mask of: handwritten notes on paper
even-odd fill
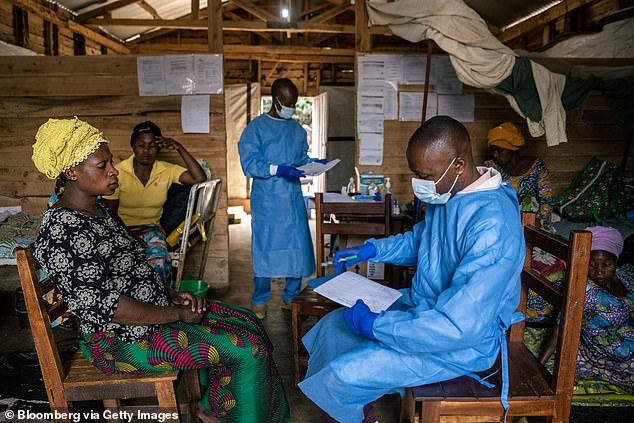
[[[395,302],[402,294],[396,290],[378,283],[352,272],[345,272],[324,283],[315,289],[316,292],[342,305],[349,307],[353,306],[358,299],[362,299],[370,309],[373,312],[377,313],[385,310]]]

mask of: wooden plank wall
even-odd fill
[[[465,92],[475,92],[475,122],[465,124],[470,134],[476,163],[480,163],[489,158],[487,139],[489,129],[504,121],[512,121],[521,129],[527,140],[527,144],[521,151],[522,155],[541,158],[550,170],[554,193],[559,193],[568,186],[574,176],[595,156],[608,160],[620,165],[625,148],[626,131],[616,125],[615,121],[602,96],[596,92],[590,93],[583,106],[567,114],[567,128],[568,142],[554,147],[546,147],[545,137],[535,138],[530,137],[526,124],[510,107],[503,97],[478,90],[465,87]],[[390,176],[394,195],[401,203],[412,201],[411,176],[405,156],[406,146],[410,136],[420,125],[416,122],[385,121],[384,159],[382,166],[359,166],[360,171],[372,171]],[[634,152],[630,151],[626,175],[634,175]]]
[[[48,197],[53,192],[53,182],[37,172],[31,161],[32,146],[37,128],[49,118],[66,118],[76,115],[102,130],[111,143],[110,147],[117,161],[130,156],[130,133],[134,125],[148,119],[158,124],[164,133],[180,141],[196,158],[207,160],[215,177],[223,179],[223,191],[207,261],[205,280],[214,288],[226,288],[229,282],[228,265],[228,225],[227,220],[226,157],[224,95],[211,95],[211,134],[182,134],[180,126],[180,97],[141,97],[137,95],[136,56],[20,57],[0,57],[0,158],[0,205],[22,205],[25,210],[32,213],[41,213]],[[175,152],[162,158],[176,162],[179,157]],[[197,268],[197,262],[187,266],[192,271]]]
[[[56,5],[49,3],[50,8],[42,4],[29,0],[0,0],[0,40],[11,44],[15,44],[13,24],[13,7],[18,6],[28,14],[28,44],[24,47],[39,54],[45,54],[44,39],[44,19],[53,24],[58,26],[59,56],[74,56],[74,33],[82,34],[85,39],[86,55],[102,55],[102,45],[107,46],[107,54],[120,54],[129,53],[129,49],[121,44],[89,28],[70,20],[71,13],[58,8],[55,12]]]

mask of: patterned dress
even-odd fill
[[[103,217],[90,217],[71,209],[51,208],[44,213],[39,235],[35,245],[35,256],[52,279],[69,306],[79,316],[81,334],[80,347],[89,361],[102,371],[110,373],[136,373],[159,372],[175,369],[208,369],[209,384],[203,399],[204,406],[215,416],[224,421],[243,422],[288,422],[289,410],[281,380],[272,358],[272,347],[264,330],[257,319],[250,311],[212,302],[200,324],[172,323],[165,325],[122,325],[112,321],[122,294],[137,301],[160,306],[169,306],[170,298],[161,278],[147,263],[143,248],[102,208],[107,215]]]
[[[616,297],[589,279],[587,284],[582,327],[582,338],[579,348],[577,367],[577,373],[580,377],[601,379],[622,387],[630,393],[634,393],[634,295],[629,288],[626,297]]]
[[[626,297],[616,297],[590,279],[587,283],[582,324],[582,329],[577,360],[577,375],[582,379],[576,381],[576,385],[587,389],[587,385],[593,386],[594,391],[598,385],[605,391],[634,393],[634,290],[632,284],[632,265],[626,265],[617,269],[617,275],[627,289]],[[540,355],[546,340],[550,334],[550,330],[527,327],[523,341],[536,356]],[[542,300],[545,308],[536,307],[537,303],[533,302],[533,311],[529,310],[529,320],[538,323],[554,323],[556,314],[551,305]],[[565,273],[565,265],[558,262],[536,269],[556,285],[561,287]],[[552,369],[552,357],[546,368]]]
[[[552,212],[552,190],[550,184],[550,179],[548,171],[543,161],[537,158],[528,170],[524,174],[515,176],[507,173],[503,170],[492,160],[486,161],[485,166],[492,167],[500,172],[504,181],[509,182],[516,190],[522,211],[535,212],[542,225],[549,224]]]

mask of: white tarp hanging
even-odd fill
[[[417,42],[427,39],[433,40],[442,49],[451,55],[451,61],[460,80],[467,85],[480,88],[491,88],[496,86],[511,74],[517,54],[503,44],[491,34],[484,20],[461,0],[399,0],[389,3],[385,3],[369,0],[367,4],[370,25],[388,25],[394,34],[412,42]]]

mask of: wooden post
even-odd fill
[[[426,63],[424,92],[422,109],[421,124],[422,124],[426,121],[426,117],[427,103],[429,90],[430,68],[432,57],[432,41],[427,39],[427,54]]]
[[[223,33],[222,10],[221,0],[208,0],[208,35],[209,53],[223,54]]]
[[[368,17],[365,0],[357,0],[355,5],[356,9],[355,23],[356,29],[356,52],[366,53],[370,51],[371,47],[371,34],[368,25]]]
[[[198,20],[199,18],[199,13],[200,9],[199,4],[199,0],[191,0],[191,18],[194,20]]]

